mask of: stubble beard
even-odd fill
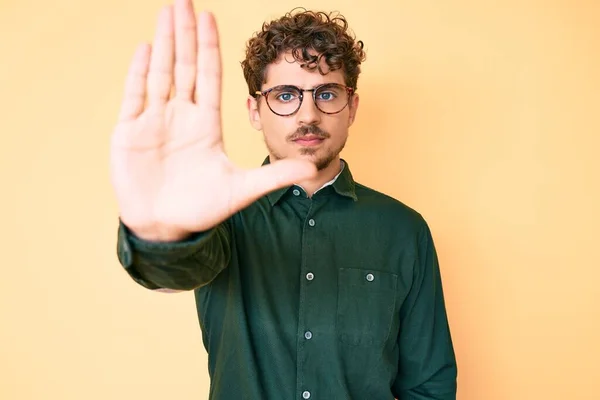
[[[304,156],[313,156],[320,151],[325,151],[324,155],[314,160],[314,163],[318,171],[321,171],[327,168],[338,156],[344,148],[346,144],[346,138],[337,148],[330,150],[319,148],[302,147],[300,150],[300,154]],[[277,152],[268,142],[265,137],[265,144],[268,150],[272,157],[276,160],[281,160],[287,158]]]
[[[341,144],[337,148],[330,150],[319,148],[304,147],[300,148],[300,154],[304,156],[313,156],[319,152],[324,150],[325,154],[321,157],[313,161],[318,171],[326,169],[338,156],[344,148],[347,140],[347,135]],[[324,140],[328,139],[332,136],[316,125],[304,125],[299,128],[293,133],[286,137],[286,142],[293,142],[293,141],[309,134],[316,135]],[[264,136],[266,146],[270,153],[276,160],[280,160],[286,158],[277,152],[268,142]]]

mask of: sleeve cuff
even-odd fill
[[[214,229],[202,232],[195,233],[184,240],[173,242],[155,242],[144,240],[134,235],[119,218],[118,236],[117,239],[117,254],[119,262],[124,268],[128,274],[135,282],[148,289],[155,290],[163,288],[145,279],[136,269],[135,264],[148,262],[154,265],[162,265],[167,266],[175,263],[180,260],[187,258],[200,251],[205,241],[209,239],[216,230]]]
[[[172,242],[153,242],[142,239],[134,235],[121,220],[119,220],[118,237],[118,252],[119,260],[124,267],[132,266],[134,254],[144,259],[150,259],[159,258],[166,261],[171,262],[188,257],[199,250],[204,241],[210,237],[214,230],[195,233],[184,240]]]

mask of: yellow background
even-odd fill
[[[438,248],[459,365],[459,400],[599,400],[600,366],[600,232],[600,157],[600,3],[596,0],[498,1],[430,0],[408,1],[289,0],[217,1],[195,1],[195,5],[216,12],[223,44],[225,141],[230,156],[241,166],[258,167],[266,153],[260,134],[250,128],[245,108],[246,90],[240,67],[244,43],[263,21],[299,5],[342,11],[369,53],[358,85],[362,103],[344,155],[359,181],[394,196],[420,211],[431,225]],[[0,5],[0,129],[2,251],[0,286],[0,399],[204,399],[208,391],[207,363],[191,293],[172,295],[148,292],[129,279],[116,261],[115,246],[117,209],[108,178],[108,141],[118,112],[126,69],[136,43],[152,39],[160,0],[1,0]]]

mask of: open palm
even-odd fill
[[[251,170],[243,170],[231,163],[224,151],[221,126],[221,70],[218,34],[213,14],[206,12],[200,13],[197,20],[190,0],[176,0],[175,5],[164,7],[160,13],[153,45],[143,44],[136,51],[129,70],[119,117],[111,142],[111,179],[116,195],[121,219],[136,235],[149,240],[178,240],[190,233],[209,229],[270,191],[313,176],[316,172],[315,166],[306,161],[284,160]]]

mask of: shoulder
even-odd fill
[[[355,182],[355,192],[358,199],[356,203],[358,211],[370,214],[377,215],[380,224],[388,226],[397,232],[401,231],[408,234],[421,234],[428,230],[427,222],[421,213],[413,207],[398,199],[390,195],[357,182]]]

